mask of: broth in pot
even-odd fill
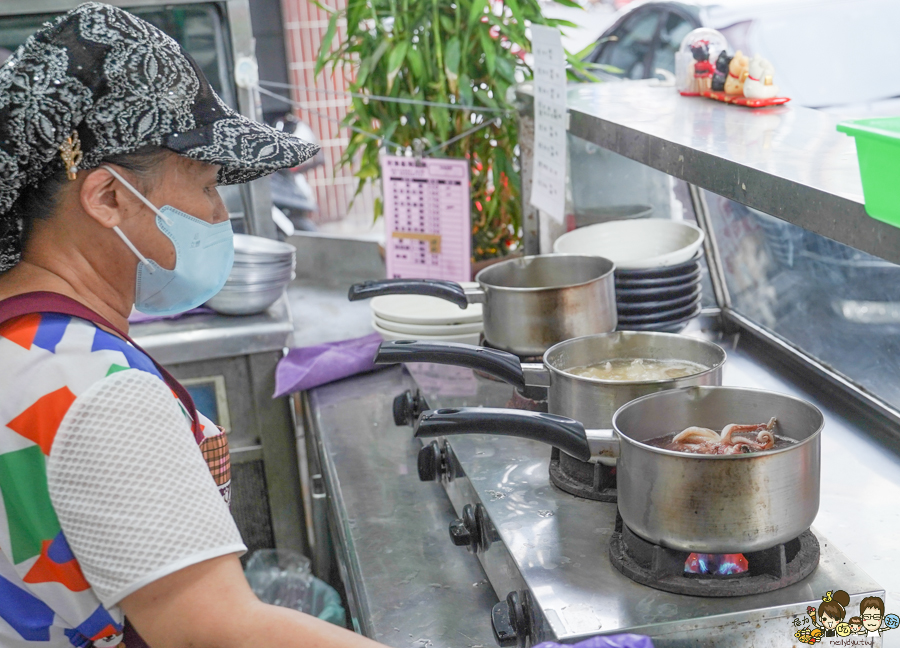
[[[670,380],[695,375],[710,369],[698,363],[682,360],[666,360],[643,358],[617,358],[588,365],[567,369],[566,373],[581,377],[597,379],[607,381],[630,382],[645,382]]]

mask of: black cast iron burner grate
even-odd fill
[[[572,495],[582,498],[605,502],[617,502],[616,477],[616,468],[602,464],[581,461],[561,451],[557,448],[552,448],[549,472],[551,482],[560,489]]]
[[[609,554],[612,564],[625,575],[635,581],[653,588],[678,594],[707,597],[733,597],[770,592],[798,582],[813,572],[819,561],[819,542],[809,529],[793,540],[769,549],[744,554],[748,564],[748,571],[734,575],[689,574],[684,572],[685,563],[690,553],[661,547],[644,540],[632,532],[617,515],[616,527],[609,544]]]

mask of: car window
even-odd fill
[[[630,16],[607,37],[611,39],[603,47],[596,63],[607,65],[622,70],[616,75],[630,79],[642,79],[649,75],[646,67],[647,55],[652,48],[661,13],[659,10],[647,10],[636,12]]]
[[[695,27],[690,22],[678,13],[670,12],[665,18],[660,30],[656,48],[653,55],[653,63],[650,71],[651,75],[656,69],[661,68],[675,73],[675,54],[678,50],[683,39]]]

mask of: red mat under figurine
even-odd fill
[[[691,92],[679,92],[683,96],[700,96],[722,102],[746,107],[757,108],[780,105],[785,104],[791,100],[787,97],[776,97],[764,99],[753,99],[738,95],[729,95],[723,92],[713,91],[705,91],[701,93]]]

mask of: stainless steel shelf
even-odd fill
[[[756,110],[722,104],[707,99],[682,97],[671,87],[662,87],[650,81],[572,85],[568,94],[569,132],[584,140],[791,223],[895,263],[900,263],[900,230],[870,218],[865,211],[854,139],[835,131],[836,119],[827,113],[790,105]],[[524,109],[530,112],[532,89],[529,83],[517,88]]]
[[[189,316],[185,318],[133,324],[130,329],[131,337],[162,365],[178,364],[276,351],[292,345],[294,328],[287,299],[281,298],[266,311],[259,314],[243,316],[230,316],[214,314]]]

